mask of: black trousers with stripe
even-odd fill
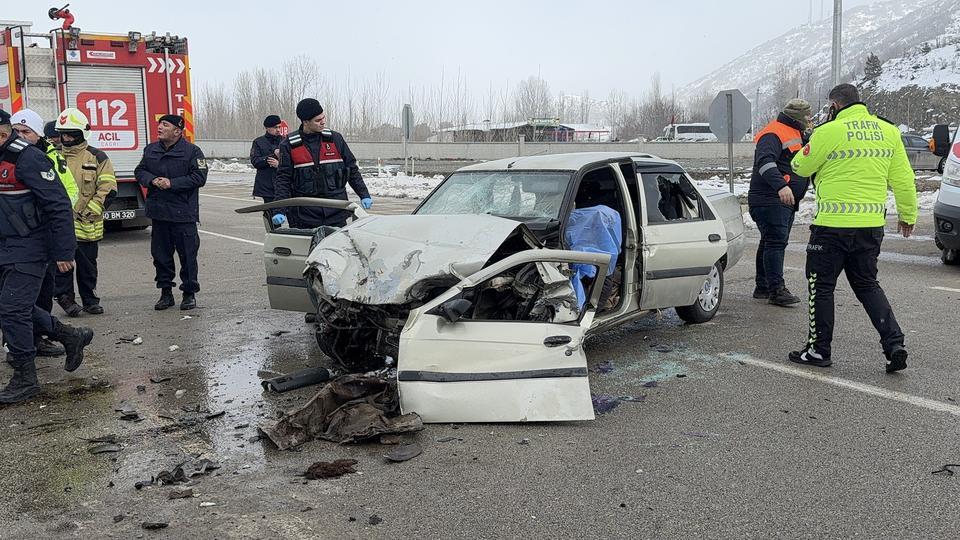
[[[834,228],[813,225],[807,249],[806,272],[809,290],[809,327],[807,348],[827,359],[831,358],[831,345],[834,327],[834,293],[839,275],[844,272],[854,293],[868,315],[879,335],[884,354],[888,354],[894,345],[904,345],[904,335],[895,318],[887,298],[877,279],[878,270],[877,262],[884,233],[883,227],[867,228]]]

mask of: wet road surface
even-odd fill
[[[559,537],[953,537],[960,519],[960,475],[930,474],[948,463],[960,463],[960,389],[958,321],[960,270],[940,265],[930,237],[932,217],[923,215],[916,240],[886,239],[879,274],[907,336],[911,367],[901,375],[885,376],[876,334],[844,281],[838,288],[834,367],[825,371],[792,366],[784,356],[805,338],[805,310],[777,308],[751,298],[753,242],[743,261],[728,273],[722,311],[710,324],[686,326],[671,309],[593,338],[586,348],[592,367],[609,362],[610,372],[590,374],[593,393],[644,398],[642,402],[626,402],[594,421],[568,424],[434,425],[405,438],[423,445],[424,454],[408,462],[388,465],[381,456],[391,448],[377,444],[340,446],[317,440],[285,453],[256,438],[256,425],[309,399],[318,387],[278,395],[262,393],[259,374],[327,365],[301,315],[268,310],[260,248],[264,231],[259,217],[236,215],[233,210],[250,203],[248,187],[220,182],[214,173],[203,193],[199,309],[189,312],[152,310],[157,297],[149,253],[149,230],[112,234],[101,245],[99,290],[107,314],[70,320],[92,326],[98,333],[81,370],[67,375],[58,359],[40,359],[43,394],[28,404],[0,409],[2,467],[0,525],[4,537],[162,538]],[[221,468],[192,482],[195,497],[168,501],[169,487],[133,487],[194,456],[213,459]],[[306,481],[300,476],[312,462],[356,458],[359,473],[332,480]],[[786,261],[788,286],[802,291],[804,228],[797,227]],[[113,434],[121,451],[91,455],[92,439]],[[416,202],[378,199],[375,212],[408,212]],[[135,409],[141,421],[120,420],[124,406]],[[140,529],[148,521],[169,523],[159,532]]]

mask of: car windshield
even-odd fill
[[[474,171],[454,173],[439,186],[417,210],[417,214],[440,215],[463,214],[490,214],[505,217],[521,219],[557,219],[572,172],[568,171],[506,171]]]

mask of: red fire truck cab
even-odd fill
[[[74,107],[87,114],[91,127],[89,143],[107,153],[114,165],[118,182],[118,192],[104,212],[108,228],[144,228],[150,223],[143,214],[145,192],[134,180],[133,173],[147,144],[156,140],[158,118],[167,113],[179,114],[185,118],[185,137],[192,142],[195,136],[190,84],[187,39],[176,36],[129,32],[123,35],[85,33],[76,27],[52,30],[48,33],[33,33],[29,23],[8,23],[0,23],[0,107],[12,113],[27,108],[34,110],[46,121],[53,120],[65,108]]]

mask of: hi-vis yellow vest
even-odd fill
[[[915,176],[904,148],[899,129],[888,122],[871,114],[863,104],[854,104],[840,111],[836,118],[816,129],[809,142],[792,160],[792,168],[796,174],[807,177],[816,174],[815,183],[817,210],[813,225],[841,228],[881,227],[885,225],[888,186],[894,192],[900,222],[915,224],[918,212]]]
[[[112,191],[117,191],[116,179],[112,163],[103,151],[87,145],[85,142],[74,146],[64,146],[62,152],[67,161],[67,165],[73,174],[79,191],[79,196],[74,206],[74,221],[77,241],[96,241],[102,239],[104,230],[103,217],[106,196]]]

